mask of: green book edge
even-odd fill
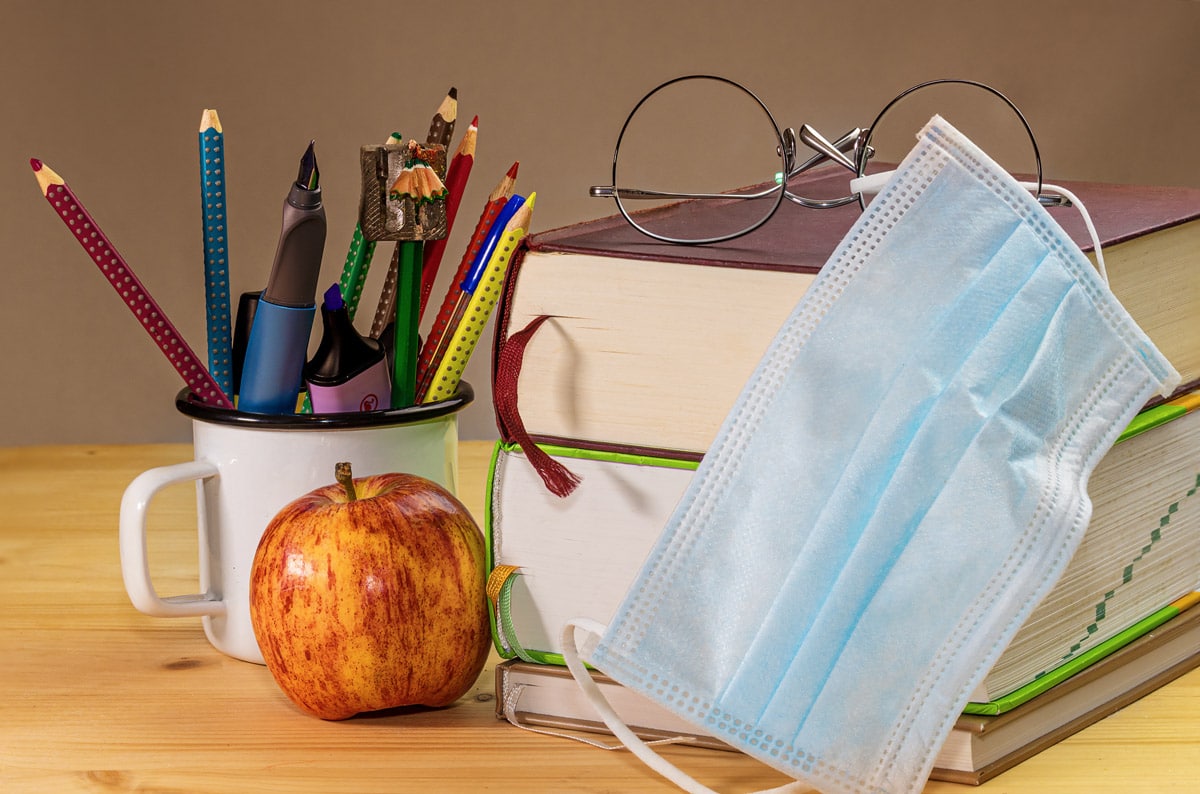
[[[977,715],[998,715],[1011,710],[1076,674],[1100,659],[1120,649],[1178,615],[1183,610],[1173,603],[1139,621],[1123,631],[1006,695],[991,701],[968,703],[963,713]],[[539,448],[551,455],[566,458],[601,460],[638,465],[652,465],[694,470],[699,462],[641,454],[634,454],[603,450],[587,450],[556,445],[538,444]],[[1189,406],[1165,403],[1138,413],[1114,443],[1121,442],[1187,414]],[[495,564],[492,531],[495,470],[501,452],[520,450],[518,444],[496,441],[489,466],[485,504],[485,539],[489,573]],[[559,665],[566,664],[561,654],[525,649],[526,655],[536,663]],[[493,634],[493,643],[502,658],[513,658],[517,655],[500,644],[494,610],[489,610]]]
[[[1012,710],[1085,669],[1092,664],[1113,653],[1162,625],[1195,602],[1187,601],[1180,607],[1180,601],[1175,601],[1151,614],[1105,641],[1037,677],[1027,684],[999,698],[987,702],[970,701],[964,709],[965,714],[994,716]],[[1119,443],[1185,415],[1192,409],[1187,404],[1165,403],[1140,412],[1120,435],[1115,443]]]
[[[587,449],[540,443],[536,445],[548,454],[557,457],[576,459],[596,460],[635,465],[656,466],[668,468],[695,470],[699,464],[699,460],[687,460],[673,457],[665,450],[661,456],[647,453],[631,453],[612,450]],[[497,441],[497,447],[504,451],[520,451],[519,444]]]
[[[487,570],[489,578],[495,566],[495,561],[492,529],[493,525],[493,506],[495,474],[498,458],[504,448],[504,442],[498,441],[494,446],[489,463],[484,504],[485,552],[487,563]],[[503,658],[513,658],[514,654],[505,649],[500,641],[500,634],[497,624],[497,615],[489,596],[489,616],[493,645]]]
[[[1038,677],[1029,683],[1000,698],[985,702],[968,702],[963,713],[977,715],[999,715],[1016,708],[1087,668],[1099,660],[1113,653],[1161,626],[1191,606],[1194,601],[1189,601],[1182,607],[1175,601],[1144,618],[1123,631],[1074,658]]]
[[[599,460],[618,463],[689,470],[695,470],[700,462],[692,460],[682,460],[671,457],[629,453],[606,450],[588,450],[549,444],[538,444],[539,448],[553,456],[562,458]],[[501,440],[495,443],[489,464],[484,508],[485,548],[489,574],[496,564],[493,537],[494,516],[493,512],[495,475],[500,455],[505,452],[520,451],[519,445]],[[497,624],[496,610],[490,608],[489,613],[494,647],[502,658],[515,658],[517,654],[503,646]],[[544,664],[565,665],[562,654],[526,649],[525,654],[535,662]]]
[[[1187,406],[1169,403],[1165,403],[1145,410],[1136,415],[1127,427],[1119,436],[1115,443],[1119,443],[1186,414],[1188,410]]]

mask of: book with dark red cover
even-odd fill
[[[701,246],[678,245],[658,242],[638,232],[619,214],[532,235],[527,245],[533,251],[598,254],[648,260],[749,267],[820,268],[861,212],[857,203],[828,210],[808,210],[786,201],[763,227],[742,238]],[[1200,189],[1184,187],[1153,187],[1070,181],[1060,183],[1078,197],[1090,214],[1105,248],[1200,218]],[[691,228],[698,234],[713,215],[736,213],[747,204],[732,198],[727,201],[692,201],[673,204],[654,212],[676,216],[682,228]],[[791,183],[794,190],[818,196],[836,196],[848,193],[849,173],[837,167],[815,169],[803,181]],[[1049,207],[1048,212],[1086,253],[1095,247],[1079,212],[1072,207]]]
[[[497,409],[503,439],[520,440],[522,426],[530,436],[558,443],[675,450],[699,455],[780,324],[860,214],[857,203],[830,210],[809,210],[785,201],[765,225],[742,238],[701,246],[677,245],[650,240],[617,215],[532,235],[514,261],[499,309],[494,351]],[[1063,182],[1087,208],[1098,231],[1113,292],[1183,376],[1182,394],[1200,381],[1200,189]],[[744,201],[683,201],[650,212],[671,216],[684,226],[701,230],[715,215],[744,212]],[[848,193],[848,171],[829,166],[810,172],[796,188],[807,195],[836,196]],[[1086,253],[1094,248],[1078,209],[1056,206],[1048,210]],[[500,365],[501,352],[515,334],[519,349]],[[535,332],[517,334],[543,314],[552,317]],[[690,432],[676,433],[673,428],[687,424]]]

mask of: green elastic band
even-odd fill
[[[521,574],[514,573],[502,583],[496,602],[496,607],[501,643],[506,650],[514,654],[523,661],[536,664],[538,660],[531,656],[523,647],[517,639],[515,628],[512,622],[511,607],[511,588]]]

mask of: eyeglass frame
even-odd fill
[[[866,208],[867,198],[860,192],[833,199],[810,199],[787,190],[787,181],[818,165],[833,161],[862,178],[874,151],[870,144],[875,131],[884,117],[895,105],[915,92],[935,85],[960,84],[985,90],[1004,102],[1018,117],[1032,145],[1036,169],[1036,197],[1043,206],[1062,206],[1070,203],[1063,195],[1043,192],[1043,170],[1040,150],[1029,122],[1014,102],[996,88],[978,81],[956,78],[938,78],[913,85],[897,95],[886,104],[867,128],[853,128],[832,142],[805,122],[798,128],[781,128],[766,104],[749,88],[731,79],[717,75],[691,74],[673,78],[658,85],[642,97],[627,116],[618,135],[613,154],[612,184],[588,188],[590,197],[613,198],[620,213],[635,230],[653,239],[678,245],[703,245],[735,239],[755,231],[772,218],[785,199],[808,209],[829,209],[857,202],[862,210]],[[742,91],[755,102],[769,120],[774,131],[782,168],[778,184],[755,193],[681,193],[617,187],[617,170],[621,144],[632,120],[643,105],[659,92],[680,82],[699,79],[716,81]],[[757,199],[774,193],[774,203],[764,217],[741,231],[699,239],[672,238],[646,229],[632,217],[635,213],[624,206],[621,199]],[[798,140],[817,153],[797,165]]]

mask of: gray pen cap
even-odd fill
[[[282,230],[264,297],[273,304],[292,307],[314,306],[326,235],[326,219],[319,187],[312,190],[295,182],[283,206]]]

